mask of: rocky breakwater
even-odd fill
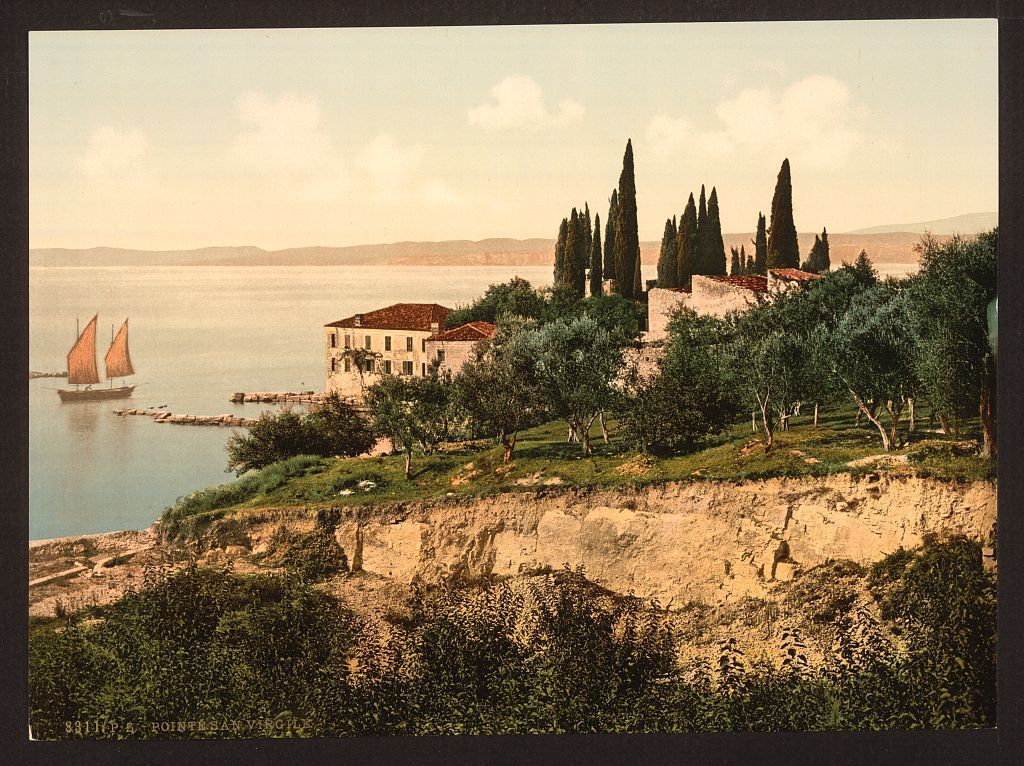
[[[985,482],[960,485],[923,478],[837,475],[823,479],[778,479],[739,483],[705,481],[667,484],[638,490],[511,493],[485,498],[419,502],[352,511],[337,529],[336,538],[356,567],[400,581],[441,581],[450,577],[480,577],[581,565],[591,580],[620,593],[630,592],[678,607],[695,600],[712,605],[765,594],[777,584],[831,559],[848,559],[867,565],[902,547],[915,547],[928,532],[962,533],[984,541],[995,540],[996,485]]]
[[[256,423],[256,419],[239,417],[230,414],[216,415],[198,415],[175,414],[165,410],[153,409],[124,408],[112,410],[114,414],[122,417],[138,415],[153,417],[156,422],[183,425],[249,427]]]
[[[302,392],[234,392],[228,400],[233,403],[296,403],[300,402],[313,403],[318,403],[323,401],[327,395],[321,392],[306,391]]]

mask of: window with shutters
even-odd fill
[[[384,347],[387,352],[392,350],[391,340],[391,336],[385,336],[385,340]]]
[[[365,341],[364,348],[370,350],[372,346],[371,343],[371,337],[370,335],[366,335],[364,339]]]
[[[414,341],[413,337],[409,336],[410,337],[407,337],[406,347],[406,351],[413,351],[413,341]]]
[[[392,374],[392,360],[384,360],[384,372],[389,375]]]
[[[347,373],[351,371],[351,366],[350,359],[345,357],[344,362],[344,373],[345,371]]]
[[[330,332],[330,348],[337,348],[337,334],[334,332]]]
[[[346,349],[351,348],[351,335],[347,334],[345,334],[344,339],[344,346]]]
[[[406,375],[413,375],[413,361],[403,361],[402,366],[402,373]]]

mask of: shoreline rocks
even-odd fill
[[[163,410],[132,408],[113,409],[114,414],[122,417],[139,415],[152,417],[158,423],[167,423],[185,425],[215,426],[230,427],[250,427],[256,423],[256,419],[235,416],[230,414],[214,415],[200,415],[176,414]]]
[[[322,392],[315,392],[311,390],[300,392],[234,392],[228,400],[232,403],[280,403],[297,402],[318,403],[323,401],[327,395]]]

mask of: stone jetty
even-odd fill
[[[323,401],[326,395],[322,392],[305,391],[301,392],[237,392],[232,394],[230,398],[231,403],[245,403],[249,402],[260,403],[282,403],[297,402],[318,403]]]
[[[112,410],[114,414],[122,417],[138,415],[153,417],[157,423],[166,423],[188,425],[238,427],[248,427],[256,424],[256,419],[240,417],[228,414],[218,415],[198,415],[175,414],[164,410],[154,409],[125,408]]]
[[[29,370],[29,379],[46,378],[67,378],[67,371],[41,371]]]

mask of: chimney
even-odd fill
[[[439,322],[431,322],[430,326],[431,334],[436,335],[439,330]]]
[[[354,315],[353,323],[355,327],[361,327],[361,314],[358,314]]]

